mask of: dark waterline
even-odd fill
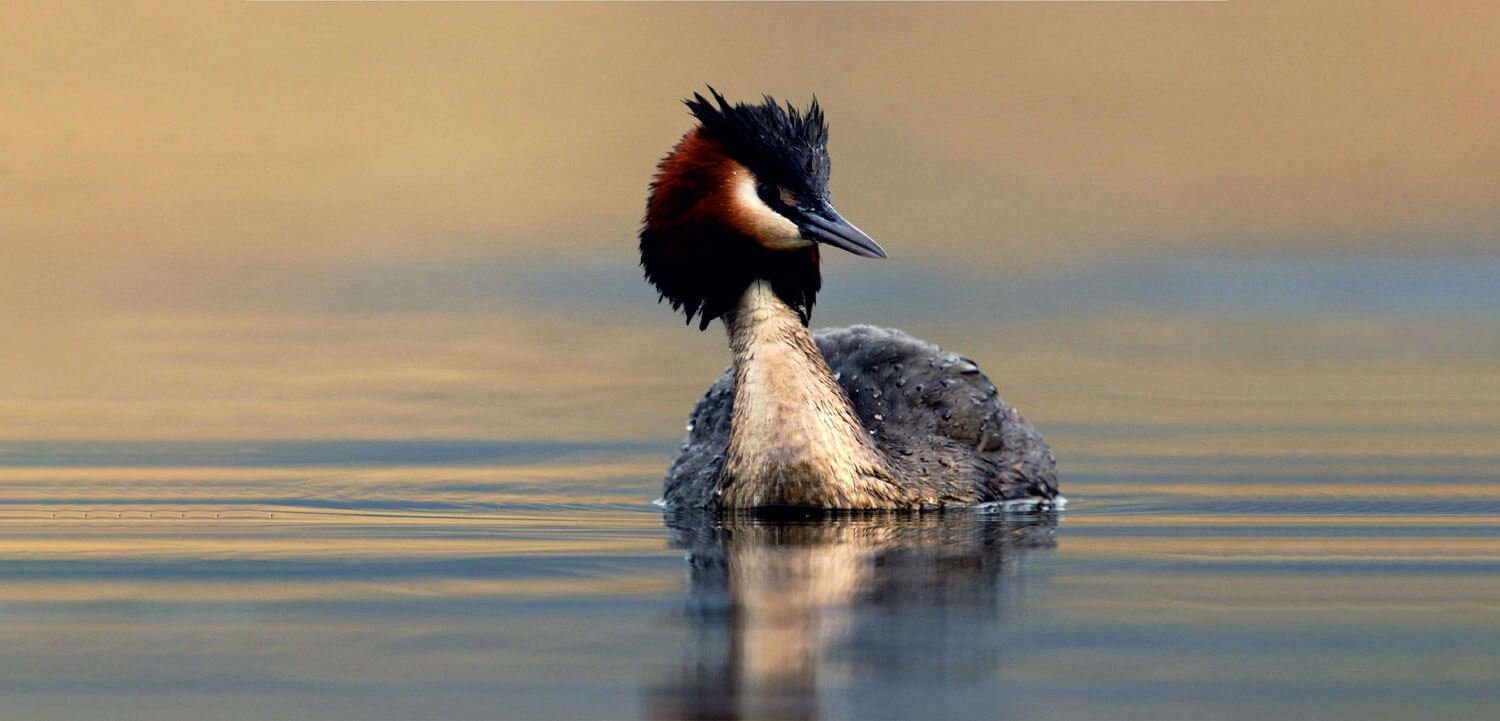
[[[615,442],[578,442],[527,440],[274,440],[266,441],[185,441],[161,442],[97,441],[0,441],[0,467],[185,467],[204,466],[249,467],[396,465],[423,465],[538,462],[573,454],[667,452],[671,443]]]

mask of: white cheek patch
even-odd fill
[[[802,237],[795,224],[766,204],[757,194],[755,177],[747,168],[737,167],[732,174],[729,192],[733,215],[742,230],[761,243],[764,247],[775,250],[789,250],[811,246],[813,242]]]

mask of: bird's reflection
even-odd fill
[[[990,674],[1001,656],[989,631],[1016,608],[1021,596],[1018,561],[1033,549],[1054,547],[1055,518],[1051,514],[1019,516],[960,512],[916,515],[870,514],[820,518],[769,518],[762,516],[675,515],[667,518],[674,546],[686,549],[692,577],[686,615],[691,631],[680,674],[650,692],[648,714],[661,719],[779,719],[820,717],[820,693],[855,678],[940,683]]]

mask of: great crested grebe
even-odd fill
[[[731,104],[710,87],[713,102],[696,93],[686,103],[700,124],[688,132],[660,164],[651,188],[639,244],[646,279],[690,322],[697,314],[700,330],[723,318],[734,363],[698,403],[690,418],[688,436],[668,472],[663,500],[668,507],[722,509],[805,507],[828,509],[917,509],[1027,499],[1046,505],[1058,496],[1053,455],[1035,428],[1004,400],[974,363],[896,330],[864,326],[811,332],[806,328],[820,283],[819,243],[871,258],[887,257],[880,245],[833,210],[828,194],[827,124],[815,98],[805,113],[766,96],[762,104]]]

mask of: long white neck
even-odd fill
[[[735,393],[730,438],[721,502],[726,506],[742,508],[775,505],[792,505],[831,508],[902,508],[914,506],[914,500],[891,480],[890,470],[866,432],[798,315],[773,292],[768,282],[751,283],[735,310],[725,316],[735,371]]]

